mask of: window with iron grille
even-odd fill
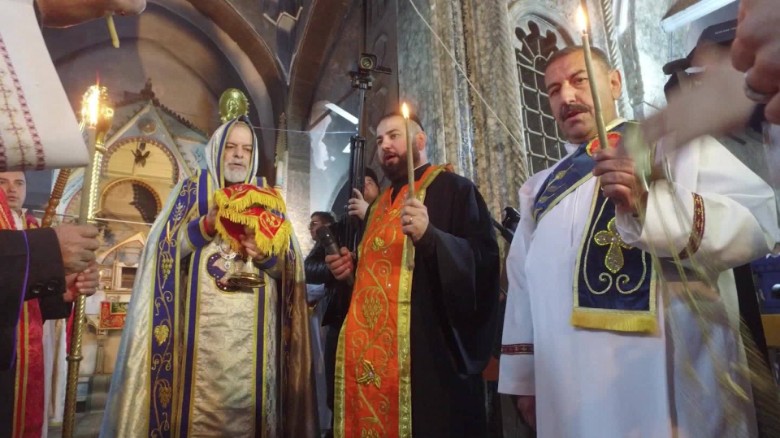
[[[519,23],[515,23],[515,32],[516,38],[513,42],[515,50],[518,74],[520,83],[524,138],[527,147],[530,175],[551,166],[566,155],[561,136],[549,105],[544,79],[544,70],[551,55],[571,42],[569,37],[557,26],[538,16],[527,16]]]

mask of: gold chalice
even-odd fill
[[[264,285],[264,281],[263,276],[259,274],[258,269],[255,267],[253,258],[251,256],[247,256],[247,260],[240,269],[235,269],[228,273],[226,278],[226,282],[229,287],[236,288],[256,288]]]

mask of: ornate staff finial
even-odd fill
[[[219,107],[220,119],[222,123],[226,123],[228,121],[239,117],[248,115],[249,107],[249,103],[247,97],[242,91],[235,88],[229,88],[223,92],[219,100]]]

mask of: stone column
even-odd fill
[[[457,70],[455,63],[465,64],[462,22],[458,1],[440,0],[414,0],[414,6],[407,0],[398,0],[398,64],[399,96],[401,101],[408,101],[413,111],[420,116],[429,139],[428,157],[431,162],[439,164],[452,163],[458,172],[468,177],[472,176],[472,157],[470,153],[471,137],[471,111],[465,79]],[[455,57],[454,62],[447,51]]]
[[[527,177],[524,152],[519,140],[521,136],[519,86],[509,32],[506,0],[485,2],[472,0],[415,0],[413,5],[407,0],[399,0],[398,18],[399,86],[401,100],[407,100],[421,117],[429,137],[428,157],[432,163],[451,163],[459,174],[471,179],[478,185],[492,213],[498,217],[503,205],[517,205],[517,189]],[[475,86],[470,89],[469,80]]]
[[[519,187],[529,177],[525,149],[522,143],[522,122],[520,88],[514,51],[511,41],[511,30],[508,18],[508,5],[506,0],[485,1],[473,0],[462,0],[467,43],[467,55],[469,78],[476,87],[469,90],[474,114],[474,151],[476,166],[474,178],[487,202],[492,213],[498,217],[502,208],[508,205],[516,207],[518,203],[517,194]]]
[[[668,78],[661,69],[666,62],[688,55],[680,52],[682,45],[681,35],[670,35],[664,32],[660,25],[661,19],[674,1],[670,0],[662,0],[655,2],[638,2],[630,0],[621,0],[620,5],[625,11],[617,21],[618,27],[625,27],[624,31],[618,34],[617,38],[624,67],[624,89],[627,94],[634,118],[641,120],[651,114],[658,108],[665,105],[665,98],[663,88]],[[626,20],[627,26],[621,26],[619,20]]]

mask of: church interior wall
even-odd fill
[[[111,48],[105,22],[100,20],[65,29],[43,29],[44,37],[74,109],[78,113],[81,96],[86,88],[98,79],[109,88],[112,100],[116,103],[124,100],[126,93],[140,90],[148,79],[152,79],[154,91],[162,103],[207,133],[218,125],[217,102],[220,92],[229,87],[244,89],[251,98],[250,117],[255,125],[261,128],[274,126],[275,111],[269,86],[255,67],[247,52],[221,28],[185,0],[157,0],[149,3],[146,11],[140,17],[122,17],[115,20],[121,43],[120,49]],[[38,210],[48,199],[48,191],[52,181],[50,172],[36,172],[29,175],[31,191],[28,204]],[[259,129],[263,172],[273,176],[275,129]]]
[[[287,207],[304,254],[312,247],[307,228],[311,211],[328,209],[339,215],[344,214],[350,155],[344,151],[357,125],[325,107],[332,103],[358,117],[358,93],[350,86],[349,72],[356,69],[360,51],[377,55],[377,64],[392,69],[389,75],[374,73],[373,89],[366,94],[366,164],[382,175],[375,154],[375,123],[382,114],[397,110],[401,101],[407,102],[421,118],[429,139],[428,158],[433,164],[451,163],[456,172],[475,181],[496,219],[504,206],[517,207],[517,189],[537,168],[525,133],[531,126],[524,117],[524,98],[547,98],[542,94],[526,94],[516,52],[522,43],[518,30],[527,31],[529,16],[555,31],[560,45],[581,44],[581,36],[574,23],[579,0],[414,0],[414,5],[407,0],[151,0],[140,17],[118,17],[116,23],[122,45],[118,50],[110,47],[104,21],[100,20],[67,29],[44,29],[45,40],[74,109],[79,109],[82,92],[99,77],[117,103],[142,89],[150,78],[158,102],[208,134],[218,126],[218,97],[229,86],[245,90],[251,101],[251,117],[261,139],[261,173],[274,181],[277,152],[284,148],[288,153],[284,166]],[[593,44],[610,52],[624,76],[624,95],[619,105],[623,117],[643,119],[665,105],[663,64],[687,55],[704,26],[735,14],[735,4],[673,32],[665,32],[659,23],[675,0],[587,0]],[[92,330],[86,336],[84,373],[112,371],[120,331],[97,335]],[[174,182],[157,169],[145,182],[164,201]],[[109,172],[104,175],[103,188],[128,178],[129,173]],[[288,121],[286,141],[277,143],[283,113]],[[67,198],[70,213],[77,209],[78,195]],[[141,229],[131,225],[122,231],[122,239]],[[34,191],[48,192],[48,186],[31,183]],[[113,298],[129,300],[127,289]],[[96,356],[99,342],[103,357],[102,363]],[[552,155],[546,166],[561,157]],[[365,18],[367,24],[365,36],[361,25]]]
[[[218,126],[217,101],[222,91],[230,86],[245,88],[241,78],[223,52],[207,36],[166,9],[152,4],[142,15],[116,21],[122,44],[117,50],[97,39],[107,33],[103,21],[96,21],[68,29],[45,29],[45,37],[66,91],[74,108],[80,108],[82,91],[97,79],[107,86],[114,102],[122,102],[124,92],[135,92],[143,88],[147,80],[151,80],[157,97],[168,107],[205,131],[210,132]],[[268,104],[268,95],[255,105],[264,106]]]

